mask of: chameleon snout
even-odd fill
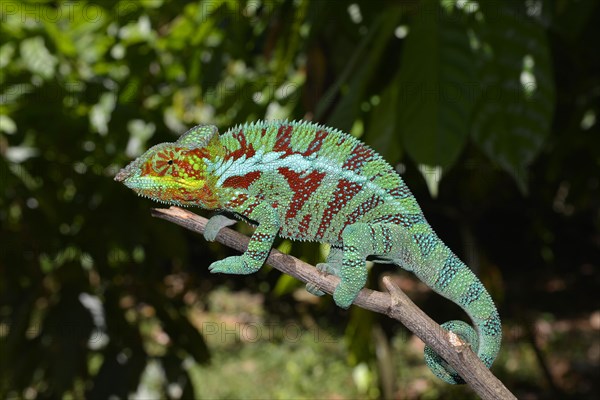
[[[118,182],[122,182],[127,185],[127,181],[128,179],[133,177],[136,175],[136,171],[138,171],[138,168],[134,165],[135,161],[123,168],[115,175],[114,180]]]
[[[125,168],[123,168],[115,175],[114,180],[118,182],[122,182],[126,179],[131,175],[129,171]]]

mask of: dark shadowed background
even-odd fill
[[[212,123],[222,131],[235,124],[260,119],[308,119],[341,129],[362,139],[397,167],[439,235],[477,272],[500,308],[505,336],[501,353],[492,370],[519,399],[599,398],[600,383],[600,181],[600,5],[592,0],[485,1],[274,1],[21,1],[2,0],[0,12],[0,397],[9,399],[306,398],[346,399],[363,398],[476,398],[468,387],[452,387],[433,377],[422,360],[422,343],[397,323],[359,309],[339,310],[328,295],[318,299],[305,293],[302,284],[267,267],[252,276],[211,276],[206,266],[234,252],[150,215],[149,209],[156,206],[111,179],[119,168],[154,144],[173,140],[195,124]],[[371,269],[370,286],[377,289],[381,273],[395,274],[401,287],[438,322],[465,317],[455,305],[441,298],[410,276],[387,265]],[[279,241],[276,247],[315,264],[327,253],[323,246]]]

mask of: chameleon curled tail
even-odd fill
[[[441,325],[444,329],[454,333],[471,346],[485,366],[490,368],[499,350],[502,332],[500,318],[492,299],[482,284],[472,271],[438,239],[441,248],[437,255],[436,260],[444,259],[441,268],[437,267],[432,274],[427,268],[416,268],[412,271],[425,283],[438,293],[458,304],[469,316],[473,322],[475,329],[464,322],[457,320],[449,321]],[[466,383],[448,363],[428,346],[425,346],[425,361],[433,373],[444,381],[453,384]],[[429,264],[432,260],[426,260],[425,265]]]

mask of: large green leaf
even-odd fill
[[[393,162],[400,159],[402,152],[402,148],[397,140],[398,132],[397,114],[398,104],[398,100],[400,85],[397,83],[398,77],[393,82],[384,89],[379,98],[379,102],[373,109],[370,116],[370,121],[365,134],[362,138],[388,161]]]
[[[407,36],[400,73],[398,107],[398,123],[407,152],[417,163],[446,168],[454,163],[465,143],[468,135],[468,122],[473,106],[472,99],[467,93],[474,79],[473,55],[469,45],[465,17],[460,10],[443,8],[436,2],[424,2],[423,7],[418,9]]]
[[[472,134],[474,139],[488,156],[513,176],[522,192],[526,191],[526,169],[540,150],[549,131],[554,105],[554,85],[550,67],[551,61],[544,31],[540,22],[528,15],[524,7],[497,2],[490,4],[483,2],[481,6],[481,13],[476,14],[473,42],[478,53],[480,82],[475,110],[472,122]]]

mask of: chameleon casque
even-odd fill
[[[347,309],[364,286],[367,278],[366,257],[381,263],[392,263],[412,272],[433,290],[461,306],[471,318],[475,329],[463,321],[448,321],[441,326],[455,333],[471,345],[485,365],[491,366],[500,348],[501,336],[500,318],[491,297],[471,270],[441,241],[427,222],[415,198],[393,167],[374,151],[355,138],[338,130],[303,121],[260,121],[235,127],[219,136],[216,126],[202,125],[192,128],[175,142],[156,145],[120,171],[115,178],[139,194],[157,201],[180,206],[199,206],[206,209],[225,211],[257,226],[245,253],[212,263],[209,268],[212,273],[247,274],[257,272],[265,261],[276,236],[297,240],[313,241],[331,244],[331,250],[326,262],[317,265],[320,271],[336,275],[341,279],[333,295],[336,305]],[[441,358],[426,346],[424,359],[435,375],[449,383],[464,383],[463,379]],[[204,236],[208,240],[214,240],[220,229],[235,222],[218,213],[209,220]],[[323,294],[316,286],[307,283],[307,289],[318,296]]]

